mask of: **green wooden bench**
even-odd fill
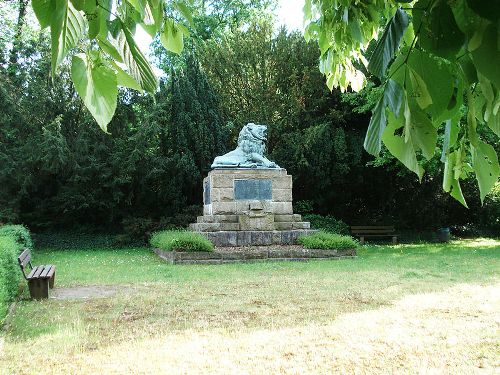
[[[54,287],[55,273],[56,266],[52,265],[42,265],[33,267],[31,263],[31,252],[29,249],[25,249],[18,258],[18,261],[24,276],[28,283],[31,298],[38,299],[48,298],[49,294],[49,288],[51,289]]]
[[[351,234],[354,236],[359,237],[360,243],[364,244],[366,238],[377,238],[392,237],[392,244],[397,244],[398,240],[398,236],[395,232],[394,226],[351,226]]]

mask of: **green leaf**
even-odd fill
[[[437,131],[430,120],[425,113],[417,108],[411,108],[410,135],[415,148],[419,148],[422,152],[423,156],[429,161],[434,155],[437,141]]]
[[[92,13],[96,10],[97,6],[97,4],[96,0],[71,0],[72,3],[77,10],[82,11],[86,13]]]
[[[179,54],[182,52],[184,44],[183,43],[183,35],[182,31],[178,28],[173,19],[167,19],[164,25],[164,29],[160,35],[160,40],[163,46],[168,50],[175,53]]]
[[[451,119],[445,121],[445,132],[443,140],[443,146],[441,158],[441,162],[445,162],[450,148],[454,146],[458,138],[460,116],[457,116]]]
[[[383,142],[391,154],[395,156],[400,161],[409,169],[415,173],[416,173],[420,180],[423,176],[424,170],[419,164],[416,157],[416,152],[411,137],[410,137],[406,143],[404,138],[394,133],[402,127],[402,120],[398,121],[394,115],[390,112],[388,118],[388,123],[383,134],[382,139]]]
[[[86,55],[82,54],[73,56],[71,70],[71,76],[75,86],[76,90],[82,99],[85,105],[92,115],[103,131],[107,132],[107,125],[111,120],[115,112],[117,103],[117,82],[115,72],[108,67],[101,63],[89,61]]]
[[[380,78],[384,77],[388,66],[399,46],[402,37],[408,25],[409,21],[408,15],[402,10],[398,8],[394,17],[390,20],[377,44],[368,64],[368,70],[373,74]]]
[[[188,7],[184,2],[180,1],[176,1],[174,4],[175,7],[182,15],[188,22],[190,26],[194,27],[194,23],[191,10]]]
[[[473,61],[478,71],[495,85],[497,89],[500,89],[500,70],[498,66],[500,59],[500,51],[498,47],[498,32],[498,28],[496,25],[490,24],[484,32],[481,45],[471,53]]]
[[[455,170],[458,165],[462,164],[462,152],[458,150],[448,154],[445,163],[445,167],[443,177],[443,190],[450,193],[450,195],[466,207],[468,207],[463,195],[460,184],[458,179],[455,178]]]
[[[53,5],[53,0],[32,0],[32,6],[35,14],[39,22],[42,29],[47,27],[51,25],[52,19],[52,14],[54,3]]]
[[[387,123],[386,114],[386,106],[388,106],[392,112],[397,117],[399,114],[401,108],[403,97],[403,91],[400,85],[391,79],[386,84],[383,95],[377,104],[373,112],[365,138],[364,147],[366,151],[373,155],[378,155],[381,149],[381,140]]]
[[[426,84],[417,72],[410,68],[408,69],[413,90],[414,98],[420,107],[420,108],[424,109],[433,103],[432,99],[428,91]]]
[[[441,59],[436,58],[423,51],[413,49],[408,58],[408,65],[421,79],[424,83],[427,90],[427,94],[431,97],[432,103],[426,107],[426,111],[435,119],[446,111],[454,92],[455,80],[451,72],[450,65],[443,63]],[[415,88],[412,87],[411,97]],[[404,83],[398,82],[402,85]]]
[[[472,164],[475,171],[480,190],[481,202],[483,202],[485,197],[490,191],[498,180],[500,173],[500,167],[495,149],[490,145],[480,140],[476,146],[471,145]]]
[[[93,39],[97,37],[100,31],[101,23],[100,18],[101,12],[100,12],[96,9],[93,14],[88,14],[87,17],[88,22],[89,26],[88,31],[89,39]]]
[[[110,10],[112,6],[112,0],[99,0],[100,5],[97,9],[97,10],[99,14],[99,24],[100,22],[99,31],[99,38],[102,40],[106,40],[108,35],[108,22],[110,19],[111,13],[107,10]]]
[[[465,43],[465,36],[457,25],[453,12],[447,2],[441,1],[433,5],[431,10],[427,11],[413,11],[415,30],[420,30],[418,40],[422,48],[438,56],[449,59],[453,59]],[[415,8],[420,5],[416,4]]]
[[[52,71],[54,77],[58,66],[66,56],[71,49],[75,47],[86,31],[86,24],[84,19],[80,12],[75,9],[71,3],[68,3],[68,0],[53,0],[54,6],[51,23],[52,70]]]
[[[126,87],[139,91],[143,91],[142,88],[138,82],[131,76],[126,72],[117,64],[113,61],[109,61],[116,73],[117,85],[119,86]]]
[[[106,39],[102,39],[98,36],[97,40],[99,47],[105,52],[112,58],[116,61],[119,62],[123,63],[123,60],[120,54],[116,48],[111,42]]]
[[[498,1],[486,0],[467,0],[468,6],[475,12],[482,17],[494,22],[498,22],[500,18],[500,4]]]
[[[125,25],[122,25],[122,31],[119,33],[117,41],[118,45],[118,51],[128,69],[129,74],[136,80],[145,91],[153,93],[158,89],[158,81],[149,63],[136,44],[132,35]]]

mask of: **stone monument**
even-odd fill
[[[212,165],[213,169],[203,181],[203,216],[199,216],[196,223],[190,225],[191,230],[202,233],[217,246],[250,246],[280,244],[293,244],[298,236],[312,233],[310,223],[302,221],[301,216],[293,213],[292,202],[292,177],[282,168],[264,156],[267,137],[267,126],[248,123],[240,132],[236,149],[224,155],[216,157]]]

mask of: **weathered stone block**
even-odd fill
[[[210,176],[212,191],[214,188],[233,188],[234,176],[232,175],[211,175],[213,176]]]
[[[214,215],[221,214],[235,214],[236,212],[236,207],[235,202],[215,202],[211,204],[212,208],[212,212]]]
[[[314,249],[310,249],[309,251],[311,259],[312,258],[325,258],[332,257],[337,255],[337,250],[330,250]]]
[[[282,240],[282,232],[277,230],[275,231],[273,231],[272,238],[273,244],[281,244]]]
[[[288,175],[284,176],[278,176],[274,178],[273,179],[273,189],[292,189],[292,176]]]
[[[292,202],[273,202],[271,203],[272,207],[272,211],[276,216],[276,214],[280,215],[287,214],[292,214],[293,212]]]
[[[226,231],[236,231],[240,230],[240,225],[239,223],[221,222],[219,224],[219,230]]]
[[[274,219],[275,217],[275,222],[291,222],[295,221],[294,219],[294,215],[286,214],[282,214],[276,215],[275,213]]]
[[[241,231],[237,233],[237,246],[248,246],[252,244],[251,232],[247,231]]]
[[[293,225],[293,229],[310,229],[310,223],[308,222],[294,222]]]
[[[231,188],[213,188],[211,191],[211,197],[212,203],[217,202],[232,201],[230,202],[234,201],[234,196],[233,189]]]
[[[293,229],[293,224],[295,223],[289,222],[275,222],[274,225],[276,230],[281,230],[279,231],[285,230],[289,230]]]
[[[298,222],[302,221],[302,216],[299,214],[293,214],[293,220],[290,221],[294,221]]]
[[[252,231],[251,234],[251,242],[253,246],[262,246],[271,245],[273,239],[272,232],[266,231]]]
[[[239,215],[239,225],[241,230],[245,230],[252,231],[256,230],[261,231],[270,231],[274,230],[274,220],[273,215],[265,214],[255,216],[251,214],[245,215]]]
[[[291,188],[289,189],[274,189],[272,193],[272,195],[273,201],[278,202],[292,202],[292,190]]]

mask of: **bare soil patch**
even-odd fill
[[[116,285],[112,285],[108,286],[104,285],[96,285],[92,286],[84,286],[64,288],[56,288],[50,292],[50,299],[63,300],[83,299],[106,298],[113,296],[120,292],[130,292],[133,290],[130,286]]]

